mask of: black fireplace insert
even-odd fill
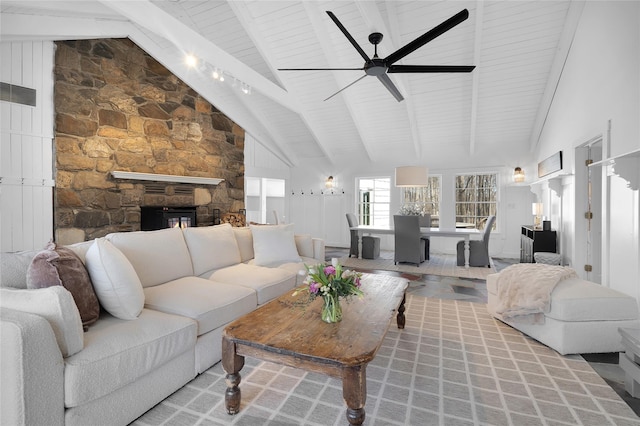
[[[176,227],[184,228],[197,226],[196,217],[196,207],[141,207],[141,230],[145,231]]]

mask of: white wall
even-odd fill
[[[536,156],[539,161],[560,150],[565,154],[565,171],[575,175],[574,148],[598,136],[602,136],[605,158],[640,149],[640,2],[586,1],[584,8],[566,63],[542,132]],[[596,212],[596,219],[603,220],[603,272],[602,283],[636,297],[640,296],[640,236],[640,206],[638,191],[630,189],[621,178],[605,174],[603,189],[602,211]],[[573,219],[582,213],[578,210],[575,215],[563,214],[563,241],[565,260],[575,267],[579,274],[584,275],[583,260],[570,250],[571,242],[581,239]],[[567,182],[561,197],[550,197],[551,208],[572,209],[580,182]],[[609,119],[611,124],[610,134],[608,130]]]
[[[356,201],[356,178],[387,176],[392,179],[391,200],[391,213],[397,212],[401,208],[400,188],[393,187],[394,169],[352,164],[345,166],[330,166],[310,162],[291,169],[291,178],[294,195],[290,195],[292,210],[303,212],[299,214],[291,213],[292,221],[298,220],[295,228],[318,237],[325,237],[327,245],[345,247],[349,246],[349,235],[345,213],[355,213]],[[520,246],[520,226],[534,223],[531,208],[534,197],[528,185],[516,185],[512,183],[513,167],[498,167],[479,169],[455,169],[439,170],[432,165],[427,164],[430,174],[441,175],[442,185],[440,221],[442,227],[455,227],[454,189],[456,173],[477,172],[498,172],[500,176],[499,228],[491,234],[490,251],[492,256],[511,258],[519,258]],[[342,196],[340,205],[343,210],[336,214],[337,203],[331,200],[331,213],[326,212],[327,199],[332,195],[318,195],[323,186],[324,181],[328,175],[333,175],[337,185],[336,191]],[[434,238],[431,242],[431,252],[455,253],[455,241],[450,238]],[[393,250],[393,236],[382,236],[381,249]],[[337,229],[340,233],[341,241],[336,241]],[[308,204],[308,209],[300,207]],[[312,189],[315,195],[309,194]]]
[[[2,42],[0,46],[0,78],[2,82],[29,88],[36,90],[36,107],[0,101],[0,251],[15,251],[42,248],[53,236],[53,200],[52,196],[53,180],[52,148],[53,138],[53,71],[54,47],[53,42],[18,42],[10,43]]]

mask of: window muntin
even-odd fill
[[[357,205],[357,212],[358,220],[360,225],[384,226],[389,226],[390,210],[390,187],[391,177],[377,177],[375,178],[358,178]]]
[[[498,191],[498,177],[497,173],[479,173],[477,174],[462,174],[456,175],[456,182],[455,186],[456,198],[456,223],[473,224],[476,229],[484,229],[487,217],[491,215],[497,215]],[[494,229],[497,227],[494,223]]]

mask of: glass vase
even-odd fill
[[[339,299],[339,296],[327,295],[323,295],[323,301],[324,301],[321,313],[322,320],[328,323],[336,323],[341,321],[342,317],[342,311]]]

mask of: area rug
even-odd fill
[[[640,425],[640,420],[615,392],[580,356],[563,356],[489,316],[484,304],[407,295],[407,323],[404,331],[391,326],[377,355],[367,369],[367,393],[365,425],[598,425]],[[246,358],[247,363],[241,372],[242,403],[239,414],[230,417],[224,410],[225,374],[219,362],[138,419],[135,425],[345,425],[346,421],[340,381],[323,375]]]
[[[455,277],[479,279],[486,279],[488,274],[497,273],[492,261],[490,268],[484,267],[469,267],[468,269],[463,266],[456,266],[456,256],[447,254],[435,253],[430,253],[430,259],[417,266],[415,265],[402,263],[395,265],[393,259],[394,251],[381,251],[379,259],[363,259],[344,257],[338,259],[343,266],[360,269],[393,271],[417,274],[426,274]]]

